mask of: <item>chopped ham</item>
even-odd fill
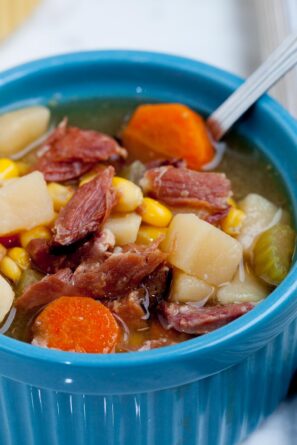
[[[86,258],[76,270],[74,275],[69,267],[60,270],[55,274],[47,276],[40,281],[28,287],[23,294],[17,301],[16,306],[27,310],[39,306],[47,304],[61,296],[82,295],[96,298],[126,296],[130,290],[137,288],[143,279],[151,274],[164,262],[166,255],[157,248],[158,244],[155,243],[150,246],[138,246],[134,245],[126,246],[121,253],[111,253],[106,251],[110,243],[103,245],[99,235],[97,242],[93,242],[88,248],[82,245],[81,259]],[[155,283],[155,293],[158,286]]]
[[[39,159],[39,161],[35,164],[34,169],[42,172],[44,176],[47,181],[54,181],[61,182],[77,178],[88,172],[92,168],[93,164],[80,162],[74,162],[70,163],[62,162],[54,162],[50,160],[50,157],[45,155]]]
[[[147,171],[140,183],[143,188],[149,195],[162,201],[168,205],[175,206],[187,206],[199,208],[205,208],[215,212],[228,208],[227,199],[231,194],[231,187],[230,182],[223,173],[198,172],[184,168],[177,168],[170,166],[163,166],[165,167],[154,168]]]
[[[81,295],[80,289],[77,288],[71,284],[72,274],[71,269],[61,269],[55,274],[46,276],[40,281],[29,286],[22,295],[17,299],[15,304],[17,308],[28,310],[48,304],[54,300],[61,296],[70,296]]]
[[[91,262],[98,261],[102,261],[105,259],[105,255],[108,251],[112,250],[115,246],[115,237],[113,233],[108,229],[104,229],[89,241],[85,242],[77,252],[80,256],[80,262],[85,261]]]
[[[105,228],[101,233],[96,235],[92,238],[79,246],[75,246],[75,249],[64,249],[60,252],[56,252],[49,241],[44,239],[32,239],[26,248],[30,256],[32,263],[36,269],[46,274],[55,273],[62,268],[70,268],[74,271],[82,261],[100,261],[105,259],[105,253],[115,245],[115,238],[112,232]]]
[[[119,295],[127,294],[127,291],[137,287],[143,279],[156,270],[166,259],[166,254],[162,253],[157,247],[159,243],[154,243],[150,246],[134,245],[127,245],[118,253],[113,253],[102,263],[93,263],[87,262],[80,265],[74,273],[74,284],[79,287],[96,298],[121,296]]]
[[[44,239],[32,239],[29,243],[26,249],[30,256],[32,264],[34,265],[36,269],[46,274],[53,273],[57,272],[63,265],[65,263],[66,257],[65,255],[56,255],[51,252],[51,246],[49,241]]]
[[[135,329],[141,329],[147,326],[146,318],[147,320],[144,304],[144,300],[142,295],[137,290],[129,293],[129,295],[124,297],[113,300],[109,300],[105,303],[111,311],[119,317],[121,321],[129,325],[130,328]]]
[[[76,178],[80,176],[92,168],[97,162],[111,160],[120,157],[125,158],[127,155],[126,150],[119,146],[116,140],[105,134],[90,130],[83,130],[76,127],[68,127],[66,118],[53,132],[46,141],[39,151],[39,159],[34,167],[43,173],[47,181],[64,181]]]
[[[114,173],[114,169],[110,166],[97,175],[94,179],[80,187],[73,196],[69,202],[60,212],[54,226],[53,245],[62,246],[70,245],[85,238],[90,234],[98,231],[108,217],[112,208],[117,202],[116,194],[112,188],[112,180]]]
[[[164,298],[168,285],[169,268],[166,266],[160,266],[151,274],[144,279],[137,289],[132,291],[126,296],[117,298],[113,300],[109,299],[104,302],[109,308],[113,312],[116,314],[133,329],[140,329],[147,326],[146,320],[148,320],[150,316],[150,311],[154,309],[159,302]]]
[[[210,306],[198,307],[194,305],[163,302],[160,306],[161,315],[162,315],[167,323],[169,328],[173,328],[180,332],[199,335],[201,334],[205,334],[225,325],[246,313],[254,307],[252,303],[247,303]]]
[[[148,296],[149,301],[148,304],[149,309],[153,308],[159,304],[165,297],[166,294],[169,289],[171,274],[170,268],[166,265],[162,265],[156,269],[153,273],[143,279],[142,286]]]

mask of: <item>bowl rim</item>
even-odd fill
[[[106,370],[114,368],[130,368],[148,365],[156,365],[178,359],[180,360],[193,354],[197,357],[211,354],[215,355],[220,348],[228,349],[236,342],[240,342],[244,337],[259,334],[265,327],[266,322],[277,313],[290,309],[292,294],[297,291],[297,263],[295,262],[288,276],[272,293],[269,297],[251,311],[230,324],[208,334],[174,345],[147,351],[105,355],[76,353],[41,348],[4,336],[0,336],[0,350],[19,358],[29,358],[39,362],[87,367],[103,368]],[[0,88],[5,88],[6,83],[25,77],[37,71],[45,70],[51,66],[59,66],[67,64],[74,64],[78,65],[92,61],[105,60],[107,64],[114,61],[121,62],[144,63],[161,65],[167,68],[196,72],[198,76],[204,73],[214,82],[232,89],[237,88],[244,80],[226,71],[198,61],[183,57],[161,53],[141,51],[119,50],[105,50],[103,51],[88,51],[64,54],[48,57],[17,66],[0,73]],[[276,122],[294,139],[297,132],[297,125],[295,121],[283,107],[270,97],[265,94],[258,102],[257,106],[260,111],[267,114]],[[265,343],[264,339],[257,344],[258,349]],[[288,322],[294,318],[295,313],[286,318]],[[291,189],[290,179],[286,184],[289,190]],[[271,331],[271,335],[277,335],[277,330]]]

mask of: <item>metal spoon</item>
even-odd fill
[[[249,78],[232,94],[228,98],[225,102],[211,114],[207,120],[207,125],[212,136],[215,141],[219,141],[240,117],[268,90],[290,70],[297,64],[297,35],[295,32],[283,41],[283,42]]]

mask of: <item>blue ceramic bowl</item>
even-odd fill
[[[145,352],[111,355],[75,354],[39,348],[2,336],[0,342],[0,443],[4,445],[79,445],[83,444],[150,445],[229,445],[236,444],[255,428],[278,404],[286,394],[290,379],[297,366],[297,279],[296,263],[288,276],[266,300],[245,316],[210,334],[173,346]],[[209,114],[242,82],[237,77],[201,63],[177,57],[141,52],[109,51],[72,54],[50,58],[14,68],[0,75],[0,112],[30,104],[45,104],[54,98],[62,102],[88,98],[124,98],[181,102]],[[272,98],[264,97],[238,125],[237,129],[254,143],[267,155],[283,177],[292,203],[294,217],[297,209],[297,124]]]

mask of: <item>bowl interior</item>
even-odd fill
[[[54,388],[65,391],[104,392],[117,392],[151,390],[188,382],[207,376],[240,361],[248,354],[264,345],[295,317],[297,306],[294,296],[297,286],[295,263],[290,273],[284,281],[266,300],[245,316],[213,333],[173,346],[145,352],[104,356],[67,353],[34,347],[3,336],[0,337],[0,372],[15,379],[36,385]],[[45,59],[15,68],[0,75],[0,112],[31,104],[43,104],[76,101],[84,99],[127,98],[137,101],[148,101],[180,102],[199,110],[206,115],[215,109],[242,82],[239,78],[207,65],[178,57],[142,52],[106,51],[73,54]],[[297,209],[297,172],[295,165],[297,157],[297,126],[293,119],[275,101],[265,96],[236,125],[236,130],[258,147],[270,160],[279,172],[286,186],[291,202],[295,221]],[[33,370],[29,376],[26,371],[29,365]],[[91,377],[93,385],[91,390],[89,382]],[[174,367],[175,373],[170,372]]]

